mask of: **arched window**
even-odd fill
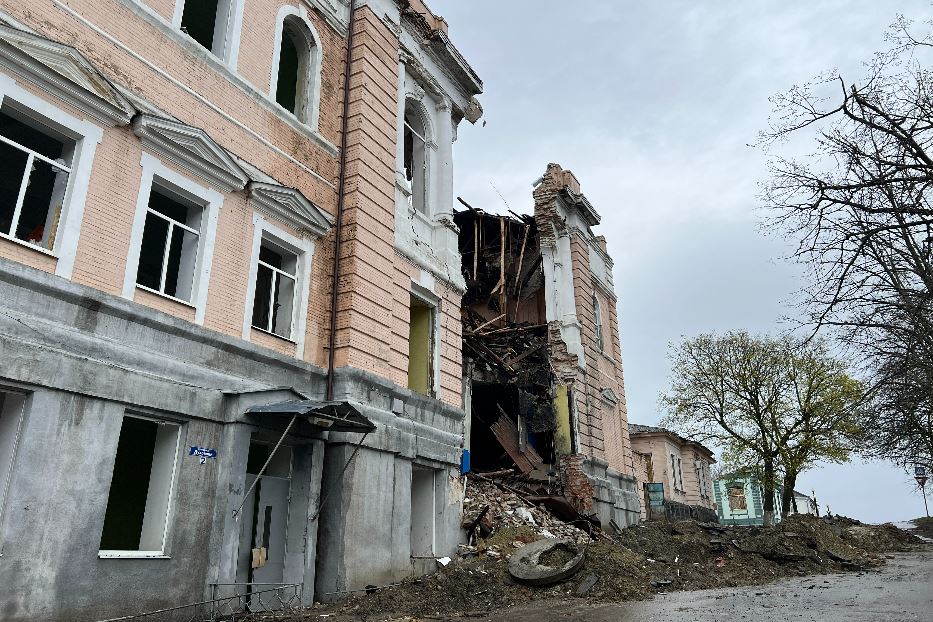
[[[317,95],[319,79],[319,64],[320,52],[316,37],[307,23],[299,15],[285,14],[281,21],[281,33],[277,54],[277,64],[274,71],[273,84],[273,92],[276,102],[303,122],[312,126],[316,124]]]
[[[421,112],[413,105],[409,103],[405,109],[403,136],[403,158],[405,177],[409,184],[411,191],[410,203],[413,208],[423,214],[427,214],[427,202],[426,198],[427,188],[427,153],[426,126]]]

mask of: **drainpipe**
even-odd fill
[[[338,292],[341,262],[341,244],[345,197],[348,131],[349,97],[351,70],[353,58],[354,23],[356,8],[356,2],[351,0],[349,16],[349,30],[347,38],[346,59],[344,77],[344,95],[339,170],[335,231],[334,254],[332,270],[332,294],[330,320],[330,328],[326,393],[326,398],[329,402],[334,399],[334,386]]]

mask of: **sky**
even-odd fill
[[[899,12],[920,20],[933,15],[931,0],[763,0],[567,1],[538,0],[429,0],[430,7],[450,23],[450,37],[484,81],[484,118],[475,126],[461,123],[455,148],[455,194],[488,211],[530,213],[532,184],[552,161],[572,170],[603,219],[596,232],[605,235],[613,255],[629,421],[652,425],[661,417],[657,397],[669,384],[668,344],[705,332],[739,329],[765,333],[785,330],[797,312],[791,300],[803,282],[801,268],[786,260],[794,242],[761,227],[759,184],[766,180],[766,155],[754,145],[773,109],[768,98],[834,68],[856,80],[873,53],[884,48],[884,33]],[[848,464],[823,466],[802,474],[796,489],[815,492],[822,507],[872,523],[923,516],[923,504],[911,477],[889,464],[856,460]]]

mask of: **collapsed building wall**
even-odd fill
[[[611,263],[604,241],[591,232],[600,218],[583,195],[573,174],[552,163],[536,186],[534,216],[499,216],[470,207],[455,214],[467,290],[463,302],[465,378],[469,386],[467,443],[475,468],[486,471],[514,467],[549,493],[560,492],[583,514],[596,514],[604,524],[626,525],[637,521],[640,509],[635,487],[634,464],[628,437],[615,298],[611,277]]]

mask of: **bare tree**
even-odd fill
[[[933,22],[925,24],[927,35],[917,38],[910,33],[914,25],[901,16],[889,34],[890,49],[875,56],[863,81],[851,84],[838,74],[791,90],[775,99],[777,114],[763,142],[772,150],[788,138],[809,137],[816,141],[816,151],[804,160],[774,157],[764,198],[772,210],[769,225],[777,225],[800,241],[795,257],[809,268],[809,287],[802,293],[814,330],[828,328],[859,356],[869,386],[864,425],[873,429],[866,452],[904,464],[930,464],[933,453],[933,242],[933,206],[930,191],[933,177],[933,79],[928,60],[933,48]]]

